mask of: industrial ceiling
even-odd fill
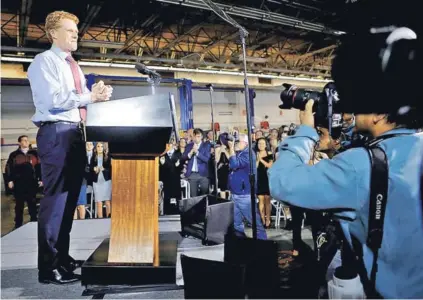
[[[241,51],[238,30],[221,20],[200,0],[97,0],[77,1],[63,0],[59,1],[35,0],[3,0],[1,17],[2,47],[2,57],[21,58],[30,58],[50,46],[44,31],[44,21],[47,14],[55,10],[63,10],[76,14],[80,19],[80,42],[78,52],[74,54],[81,62],[122,64],[140,61],[153,66],[239,71],[242,66],[240,59]],[[233,18],[248,30],[247,45],[248,71],[290,76],[302,76],[320,78],[329,78],[331,61],[339,39],[348,29],[352,20],[344,17],[357,0],[221,0],[215,2]]]

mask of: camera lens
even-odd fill
[[[293,107],[293,103],[295,95],[295,91],[296,92],[298,88],[294,85],[286,84],[286,83],[282,86],[286,89],[281,92],[280,97],[282,103],[279,106],[279,108],[284,109],[290,109]]]
[[[299,88],[294,85],[287,84],[283,84],[284,90],[282,91],[280,96],[282,103],[279,107],[281,109],[289,109],[294,108],[304,110],[306,104],[308,100],[313,99],[316,104],[319,102],[322,96],[322,93],[314,91],[307,90]],[[313,110],[315,111],[317,106],[314,104]]]

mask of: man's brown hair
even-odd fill
[[[55,11],[51,13],[46,17],[45,26],[45,28],[46,34],[50,42],[53,42],[52,36],[50,34],[50,30],[54,30],[59,28],[60,24],[60,21],[64,19],[69,19],[73,21],[77,24],[79,23],[79,18],[74,15],[70,13],[63,11]]]

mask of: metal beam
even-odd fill
[[[80,27],[79,37],[80,36],[81,40],[85,34],[88,30],[90,28],[91,24],[96,17],[100,11],[102,7],[104,2],[102,1],[97,5],[92,5],[88,4],[88,11],[86,16]]]
[[[336,45],[332,45],[327,47],[326,47],[309,52],[298,57],[298,60],[303,60],[307,58],[316,54],[322,53],[328,51],[335,49],[338,46]]]
[[[228,14],[251,19],[277,24],[283,25],[306,30],[325,33],[335,35],[341,35],[346,32],[339,31],[326,27],[322,24],[313,23],[301,19],[278,13],[275,13],[251,7],[228,5],[217,3],[214,4],[218,6]],[[206,10],[212,10],[201,0],[155,0],[158,2],[173,4]]]
[[[239,31],[235,31],[237,32],[230,33],[223,36],[220,39],[213,41],[203,48],[203,50],[197,53],[201,54],[205,53],[209,51],[215,47],[226,41],[229,41],[233,39],[237,36],[239,35]]]
[[[79,42],[79,46],[81,47],[90,48],[98,48],[102,47],[112,49],[119,49],[123,47],[124,45],[124,43],[112,42],[105,41],[87,40],[82,40]]]
[[[142,36],[144,32],[144,30],[154,22],[156,21],[159,16],[158,14],[154,14],[156,15],[151,15],[148,19],[144,21],[138,29],[132,32],[126,40],[124,45],[121,49],[116,49],[114,53],[118,54],[130,47],[135,43],[134,41],[138,36]]]
[[[29,24],[29,20],[31,12],[32,4],[33,0],[21,0],[21,7],[19,13],[19,34],[17,43],[18,47],[23,47],[25,43],[26,36],[27,30]]]
[[[115,26],[119,23],[120,19],[118,18],[117,18],[110,27],[106,32],[105,32],[107,39],[111,31],[115,29]]]
[[[204,25],[204,23],[201,23],[192,27],[187,31],[183,34],[182,34],[177,37],[164,47],[159,50],[156,54],[156,56],[159,56],[166,52],[167,52],[180,42],[182,41],[190,35],[201,29]]]

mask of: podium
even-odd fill
[[[163,94],[123,99],[91,104],[87,106],[87,114],[86,133],[88,141],[100,141],[109,143],[109,150],[112,160],[112,202],[110,239],[106,239],[83,265],[81,272],[83,285],[130,285],[175,284],[176,271],[175,267],[176,261],[177,241],[161,241],[159,236],[158,211],[159,207],[158,200],[158,157],[164,150],[169,140],[173,127],[169,95]]]

